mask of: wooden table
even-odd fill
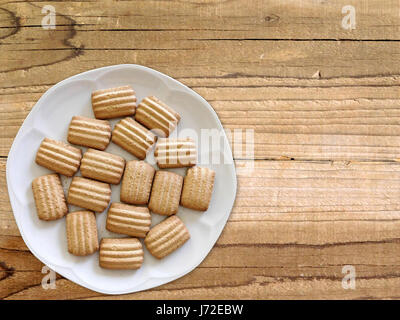
[[[356,10],[356,29],[349,30],[342,28],[342,9],[349,1],[247,1],[231,0],[147,1],[99,2],[93,1],[0,1],[0,171],[0,299],[84,299],[88,298],[149,299],[226,298],[230,299],[365,298],[400,298],[400,142],[400,10],[398,1],[351,1]],[[226,129],[255,129],[254,172],[239,175],[237,199],[229,220],[217,244],[199,267],[179,280],[148,291],[114,297],[97,294],[58,276],[55,290],[44,290],[41,285],[43,264],[30,253],[19,234],[8,199],[5,174],[7,156],[14,137],[31,108],[44,92],[60,80],[90,69],[121,63],[135,63],[151,67],[172,76],[195,90],[211,103]],[[40,9],[50,3],[56,10],[56,29],[43,29],[41,23],[44,16]],[[342,267],[352,265],[356,272],[356,289],[342,288]],[[251,164],[252,158],[236,157],[236,168]]]

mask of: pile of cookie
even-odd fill
[[[54,220],[66,217],[66,225],[68,250],[72,255],[83,256],[92,254],[100,249],[99,262],[101,267],[109,269],[139,269],[143,262],[143,246],[139,238],[143,238],[145,246],[153,256],[160,259],[168,255],[183,245],[190,237],[188,230],[177,214],[179,205],[199,211],[207,211],[210,202],[214,184],[215,172],[208,168],[196,166],[197,158],[196,147],[192,138],[174,139],[168,138],[180,120],[180,115],[167,105],[153,96],[144,98],[137,106],[136,92],[129,86],[93,91],[92,96],[92,107],[96,119],[75,115],[70,122],[67,139],[70,144],[44,137],[36,155],[36,163],[55,172],[34,179],[32,183],[33,194],[39,220]],[[121,180],[120,203],[111,203],[107,213],[106,229],[114,233],[130,236],[123,238],[103,238],[99,244],[95,212],[102,213],[108,206],[111,199],[111,189],[110,184],[117,185]],[[144,160],[155,143],[156,145],[154,155],[159,169],[178,168],[189,167],[185,177],[167,170],[156,170]],[[138,160],[127,161],[120,156],[104,151],[111,141],[135,156]],[[66,199],[65,198],[59,174],[72,178]],[[160,223],[151,227],[151,212],[168,217]],[[69,213],[67,203],[85,209]],[[112,129],[108,119],[122,118]],[[82,157],[82,150],[71,145],[89,147]],[[81,176],[74,176],[80,168]]]

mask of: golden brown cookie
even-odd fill
[[[211,198],[214,185],[215,173],[214,171],[208,168],[196,166],[192,168],[188,169],[187,174],[184,179],[184,184],[181,199],[181,205],[188,208],[200,211],[205,211],[208,209]]]
[[[152,212],[157,213],[163,215],[171,215],[176,214],[178,210],[180,197],[182,188],[183,178],[181,175],[172,172],[164,171],[157,171],[154,179],[150,199],[149,208]]]
[[[154,154],[159,168],[171,168],[190,167],[195,165],[197,161],[197,155],[196,148],[195,144],[193,140],[189,138],[183,139],[173,139],[168,138],[164,139],[158,139],[155,150]]]
[[[78,145],[101,150],[105,150],[109,143],[111,138],[111,127],[109,122],[104,120],[100,120],[79,116],[74,116],[71,121],[68,132],[68,142],[72,144]]]
[[[74,205],[97,212],[102,212],[106,209],[111,198],[111,190],[110,185],[105,183],[81,177],[74,177],[71,182],[69,189],[67,200],[68,203]]]
[[[147,248],[152,255],[157,258],[160,259],[168,255],[183,245],[187,241],[190,239],[190,235],[187,229],[181,220],[175,215],[170,217],[169,217],[157,225],[150,229],[144,241]]]
[[[124,174],[122,180],[120,195],[120,200],[127,203],[139,205],[140,204],[147,204],[149,200],[150,193],[155,172],[155,169],[150,165],[143,161],[133,160],[127,162]]]
[[[48,138],[44,138],[37,152],[35,160],[37,164],[61,174],[71,177],[76,173],[80,165],[82,154],[80,149],[63,142],[54,140]]]
[[[149,230],[151,223],[151,216],[148,207],[141,207],[119,203],[112,203],[108,211],[106,227],[107,230],[120,234],[123,234],[135,237],[144,238]]]
[[[80,169],[82,176],[112,184],[119,184],[124,170],[125,164],[125,159],[119,156],[106,152],[93,149],[88,149],[84,154],[81,163]]]
[[[68,211],[67,205],[65,199],[64,193],[60,179],[58,174],[50,174],[35,178],[32,183],[32,188],[37,212],[39,219],[44,220],[55,220],[63,217]]]
[[[120,270],[131,269],[139,269],[143,262],[143,258],[144,254],[141,242],[135,238],[103,238],[101,241],[100,246],[99,263],[100,267],[108,269],[116,269]]]
[[[99,247],[98,240],[96,219],[94,213],[90,211],[78,211],[67,214],[66,219],[66,230],[67,234],[68,250],[71,254],[79,256],[84,256],[89,255],[97,251]]]
[[[179,114],[167,105],[157,98],[153,96],[150,96],[143,99],[139,105],[136,111],[135,119],[149,129],[151,129],[161,136],[168,137],[170,134],[176,127],[181,118]]]
[[[114,128],[112,132],[112,141],[141,160],[145,159],[148,151],[156,141],[156,136],[151,132],[131,118],[124,118],[117,123]]]
[[[132,87],[128,86],[120,86],[122,87],[111,88],[94,91],[92,94],[92,106],[94,114],[97,119],[107,119],[126,116],[130,116],[135,114],[136,104],[136,97],[135,92]]]

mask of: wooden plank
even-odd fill
[[[67,299],[97,298],[144,299],[209,299],[224,299],[313,298],[363,298],[372,296],[378,298],[399,298],[399,259],[395,258],[399,249],[399,244],[355,244],[342,247],[329,246],[322,248],[306,248],[299,246],[284,246],[279,248],[233,247],[229,249],[216,247],[202,265],[186,276],[171,283],[144,292],[114,297],[106,296],[96,293],[65,280],[58,278],[55,290],[44,290],[41,286],[41,281],[44,276],[41,272],[42,265],[38,264],[33,270],[10,270],[0,275],[0,297],[8,299]],[[210,268],[208,261],[217,259],[221,261],[228,260],[238,252],[243,262],[253,255],[258,257],[261,267],[253,267],[251,262],[247,266],[233,267],[220,264]],[[344,290],[341,285],[343,276],[342,271],[343,266],[351,264],[356,268],[356,282],[357,290]]]
[[[236,200],[227,229],[227,234],[220,238],[220,243],[227,244],[235,240],[228,237],[236,235],[236,240],[252,242],[254,238],[244,230],[256,229],[252,234],[260,239],[260,244],[277,244],[285,242],[318,245],[340,241],[359,242],[369,239],[373,241],[395,238],[400,235],[397,225],[400,221],[400,163],[396,162],[335,162],[325,161],[319,162],[301,161],[236,161],[238,176],[238,190]],[[6,188],[5,173],[5,159],[0,159],[0,225],[1,235],[18,236],[19,234],[12,215]],[[353,226],[356,221],[360,230],[348,232],[349,226]],[[279,235],[271,233],[274,229],[288,230]],[[299,236],[303,234],[308,235],[304,239]],[[337,234],[341,228],[344,233]],[[333,228],[339,228],[334,232]]]
[[[135,2],[135,11],[129,1],[115,5],[111,2],[100,7],[93,2],[71,5],[60,2],[56,4],[57,14],[57,29],[45,30],[41,28],[42,13],[40,5],[32,3],[9,3],[1,11],[1,44],[0,59],[5,62],[0,67],[0,79],[4,87],[9,87],[55,83],[65,77],[90,69],[110,64],[127,63],[138,63],[153,67],[176,77],[217,77],[235,74],[254,76],[310,78],[316,73],[324,77],[355,77],[377,75],[399,75],[399,67],[397,61],[399,42],[386,40],[398,40],[398,4],[396,0],[383,7],[379,1],[360,2],[358,9],[359,28],[353,31],[342,30],[340,11],[343,3],[316,3],[310,0],[300,6],[294,1],[272,6],[268,2],[250,3],[234,1],[221,2],[204,5],[176,2]],[[241,35],[231,35],[229,28],[244,27],[238,31]],[[292,33],[280,24],[291,24]],[[274,28],[266,27],[265,23],[279,24]],[[344,38],[357,39],[357,41],[335,41]],[[245,6],[247,10],[237,10],[239,6]],[[186,15],[190,17],[190,21],[181,18]],[[369,41],[378,37],[383,41]],[[306,17],[300,22],[296,17]],[[249,29],[256,28],[254,35]],[[81,13],[92,12],[90,16]],[[269,41],[279,39],[284,41]]]
[[[54,83],[80,72],[108,65],[127,63],[142,64],[176,77],[228,77],[234,75],[268,77],[311,78],[317,74],[324,78],[347,77],[367,77],[379,75],[385,76],[398,75],[400,71],[400,66],[396,63],[400,50],[399,42],[309,41],[296,42],[292,41],[250,41],[214,40],[197,41],[195,47],[186,49],[139,49],[134,47],[135,40],[133,37],[131,47],[118,49],[103,46],[100,42],[98,48],[86,48],[84,42],[80,42],[74,46],[70,45],[73,37],[66,34],[48,35],[49,39],[43,39],[46,48],[37,49],[33,48],[19,49],[12,44],[5,46],[0,53],[0,57],[4,63],[0,67],[0,79],[4,87],[39,85]],[[32,34],[28,29],[25,34],[17,35],[25,38]],[[57,49],[56,42],[69,44]],[[60,73],[59,69],[66,70]]]
[[[380,241],[384,239],[394,239],[400,237],[400,212],[400,162],[371,163],[365,162],[256,161],[252,170],[250,161],[236,161],[238,176],[238,191],[235,205],[225,232],[219,241],[220,244],[239,243],[248,244],[252,243],[267,244],[295,243],[309,245],[323,245],[327,243],[338,243],[370,241]],[[0,189],[0,229],[2,236],[18,236],[19,233],[12,216],[7,194],[5,178],[5,159],[0,159],[1,180]],[[0,238],[0,244],[5,240]],[[253,230],[250,234],[247,230]],[[15,246],[21,247],[20,243]]]
[[[352,30],[347,30],[342,27],[342,8],[350,4],[344,0],[332,2],[305,0],[300,3],[294,0],[273,2],[265,0],[245,1],[222,1],[218,0],[204,1],[199,0],[183,1],[143,1],[125,1],[117,3],[108,0],[99,7],[95,1],[76,2],[72,4],[61,1],[51,1],[57,12],[57,25],[61,26],[70,25],[75,25],[81,30],[89,31],[136,32],[176,32],[178,37],[187,34],[196,39],[213,38],[230,38],[241,39],[246,38],[261,39],[329,39],[386,40],[398,40],[399,15],[399,3],[395,0],[386,1],[384,6],[380,0],[354,1],[350,3],[356,8],[356,28]],[[29,26],[40,26],[43,15],[41,11],[42,3],[19,1],[2,4],[2,18],[0,26],[6,26],[19,25],[20,29]],[[16,21],[18,17],[22,18],[18,25]],[[8,34],[5,29],[3,33]]]
[[[381,298],[398,297],[399,293],[395,286],[400,280],[398,270],[400,259],[398,255],[400,234],[400,164],[394,162],[370,163],[364,162],[256,161],[254,171],[239,175],[238,196],[230,219],[216,245],[201,266],[188,276],[160,288],[120,298],[185,298],[189,293],[192,298],[320,298],[359,298],[372,296]],[[4,228],[13,218],[7,201],[1,201],[0,220],[1,231],[0,244],[0,261],[4,262],[0,277],[0,295],[11,299],[36,297],[42,299],[101,297],[97,294],[64,280],[57,280],[57,290],[43,290],[40,285],[42,264],[27,250],[15,226]],[[349,264],[355,266],[358,276],[356,292],[341,289],[342,267]],[[1,174],[0,193],[4,195],[4,160],[0,161]],[[247,165],[249,161],[237,161],[238,172]]]
[[[396,160],[400,158],[400,104],[399,77],[382,78],[363,78],[358,80],[346,79],[314,80],[306,79],[295,81],[289,81],[285,87],[280,79],[270,79],[254,78],[251,87],[243,88],[244,78],[222,80],[217,84],[214,79],[190,78],[187,82],[195,90],[208,99],[218,114],[225,129],[232,133],[236,130],[243,130],[242,141],[238,140],[235,135],[232,142],[235,158],[246,159],[254,157],[258,159],[340,160],[379,161]],[[1,97],[0,106],[0,123],[5,129],[0,134],[0,156],[6,156],[20,126],[34,104],[49,86],[33,86],[0,90]],[[254,142],[247,140],[245,136],[245,129],[254,129]],[[245,153],[247,143],[254,148],[254,155]]]

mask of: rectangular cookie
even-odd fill
[[[79,116],[74,116],[71,121],[69,126],[68,135],[67,139],[69,143],[73,144],[101,150],[105,150],[109,143],[111,138],[111,127],[109,122],[105,120],[100,120]]]
[[[181,139],[176,139],[167,138],[163,139],[158,139],[156,146],[154,155],[157,162],[158,168],[173,168],[190,167],[195,165],[197,161],[197,157],[196,146],[193,140],[189,138]]]
[[[106,152],[93,149],[88,149],[84,154],[81,163],[80,170],[83,177],[89,178],[97,180],[111,184],[119,184],[125,167],[125,159],[119,156]]]
[[[97,251],[99,247],[98,240],[96,219],[94,213],[90,211],[78,211],[67,214],[66,219],[66,231],[67,235],[68,251],[72,254],[78,256],[84,256],[89,255]]]
[[[144,241],[145,244],[150,253],[156,258],[161,259],[175,251],[190,239],[190,235],[186,227],[182,221],[175,214],[150,229]]]
[[[138,106],[136,111],[135,120],[139,122],[149,129],[154,130],[154,132],[163,137],[168,137],[170,134],[176,127],[181,118],[179,114],[163,102],[157,98],[153,96],[145,97]]]
[[[68,193],[67,202],[70,204],[78,206],[92,211],[99,212],[103,212],[107,207],[110,201],[111,197],[111,190],[110,185],[105,183],[81,177],[74,177],[71,182]]]
[[[97,119],[107,119],[128,116],[134,115],[136,107],[136,97],[135,92],[132,87],[128,86],[123,86],[119,87],[111,88],[99,90],[92,92],[92,106],[94,114]]]
[[[131,236],[140,238],[144,238],[150,229],[151,221],[151,216],[148,208],[113,202],[108,211],[106,226],[106,229],[114,233],[123,234]]]
[[[171,215],[176,214],[178,210],[182,187],[183,181],[183,177],[180,175],[172,172],[164,171],[157,171],[154,179],[149,204],[149,208],[152,212],[157,213],[163,215]]]
[[[58,174],[49,174],[42,176],[38,177],[33,180],[32,185],[33,194],[35,202],[36,209],[39,219],[48,221],[53,220],[59,219],[65,216],[68,212],[68,208],[65,199],[63,188]]]
[[[80,149],[63,142],[54,140],[48,138],[44,138],[37,152],[35,162],[39,165],[51,170],[69,177],[73,176],[79,169],[82,153]]]
[[[124,118],[117,123],[114,128],[112,132],[112,141],[141,160],[145,159],[148,151],[156,141],[156,136],[150,131],[135,121],[131,118]]]
[[[215,173],[214,171],[208,168],[195,166],[195,167],[188,169],[187,173],[184,179],[184,182],[181,199],[181,205],[184,207],[200,211],[205,211],[208,209],[212,194],[214,185]]]
[[[125,270],[139,269],[143,263],[143,259],[144,255],[143,248],[141,243],[138,239],[134,238],[103,238],[100,244],[99,263],[100,267],[108,269]]]
[[[155,169],[150,165],[143,161],[133,160],[127,162],[124,174],[122,180],[120,192],[120,200],[130,204],[143,205],[148,203],[153,180]]]

